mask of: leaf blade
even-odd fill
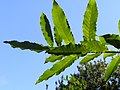
[[[70,32],[70,27],[66,18],[64,11],[62,9],[55,0],[53,0],[53,4],[52,13],[53,22],[57,31],[62,39],[63,39],[66,44],[73,43],[71,44],[75,44],[75,41],[71,31]]]
[[[117,54],[115,53],[104,53],[103,57],[104,61],[107,57],[111,57]]]
[[[55,27],[54,28],[54,35],[55,41],[57,45],[57,46],[61,46],[62,44],[62,39],[59,34]]]
[[[107,43],[108,44],[113,46],[118,49],[120,48],[120,36],[115,34],[106,34],[99,37],[103,37],[104,39]]]
[[[14,40],[12,41],[4,41],[4,43],[9,44],[12,46],[10,47],[16,48],[20,48],[22,50],[28,49],[32,51],[38,52],[39,53],[45,50],[45,51],[49,49],[49,47],[47,46],[43,46],[42,44],[32,43],[28,41],[20,42]]]
[[[87,51],[86,47],[82,46],[84,45],[76,44],[67,44],[69,45],[64,45],[57,47],[56,47],[53,49],[47,51],[47,53],[51,54],[60,55],[66,55],[75,54],[79,54],[83,55],[87,53]]]
[[[120,37],[120,19],[118,22],[118,27],[119,35]]]
[[[56,60],[63,59],[61,58],[65,56],[61,55],[55,55],[54,54],[50,55],[47,59],[46,57],[45,63],[51,62],[55,62]]]
[[[51,46],[53,46],[54,42],[53,43],[53,38],[51,28],[49,22],[49,20],[48,20],[46,15],[43,13],[42,12],[40,19],[40,24],[42,32],[47,43]]]
[[[91,41],[91,40],[95,40],[96,32],[96,25],[98,14],[97,5],[95,0],[89,0],[89,2],[86,9],[84,16],[83,24],[82,29],[83,27],[83,34],[84,40]]]
[[[87,56],[83,58],[80,62],[80,64],[84,64],[90,61],[91,60],[92,60],[100,55],[101,55],[101,53],[97,53],[95,54],[87,55]]]
[[[111,74],[115,71],[120,63],[120,56],[116,56],[116,57],[112,59],[112,60],[108,66],[105,72],[105,76],[104,80],[106,81],[110,78]]]

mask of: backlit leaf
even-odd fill
[[[75,44],[75,42],[74,38],[70,29],[70,27],[66,18],[64,11],[62,9],[55,0],[53,0],[52,16],[54,25],[57,31],[57,32],[64,41],[66,44],[73,43],[71,44]]]
[[[111,57],[117,54],[115,53],[104,53],[103,57],[104,61],[107,57]]]
[[[53,38],[51,28],[48,20],[45,14],[43,12],[40,18],[40,21],[41,29],[45,38],[45,39],[50,46],[53,46]]]
[[[105,72],[105,76],[104,80],[107,81],[110,77],[112,74],[117,68],[120,63],[120,56],[116,56],[116,57],[112,59],[112,60],[108,66]]]
[[[103,44],[98,41],[81,41],[82,45],[86,47],[89,53],[90,52],[102,52],[108,50],[108,48]]]
[[[97,54],[93,54],[85,56],[81,61],[80,64],[84,64],[90,61],[91,60],[92,60],[102,54],[100,53],[95,53]]]
[[[83,31],[84,36],[83,34],[84,40],[90,41],[93,40],[95,40],[96,32],[96,25],[98,14],[97,5],[96,4],[96,0],[89,0],[89,2],[84,15],[83,26],[82,25]]]
[[[54,35],[55,41],[57,45],[57,46],[61,46],[62,44],[62,39],[59,34],[55,27],[54,28]]]
[[[78,56],[76,55],[70,55],[66,57],[62,60],[54,64],[52,68],[46,70],[39,78],[36,82],[36,84],[37,84],[43,81],[43,80],[47,80],[51,77],[56,74],[57,76],[59,74],[63,71],[68,67],[71,65],[72,65],[73,62],[77,59],[78,59]]]
[[[61,58],[65,56],[61,55],[55,55],[54,54],[50,55],[47,59],[46,57],[45,63],[51,62],[55,62],[56,60],[63,59]]]
[[[119,35],[120,37],[120,19],[118,22],[118,27]]]
[[[40,53],[40,52],[48,50],[50,48],[47,46],[43,46],[42,44],[32,43],[28,41],[20,42],[14,40],[12,41],[5,41],[3,42],[9,44],[14,48],[19,48],[23,50],[26,49],[30,49],[28,50],[34,51]]]

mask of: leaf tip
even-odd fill
[[[3,43],[8,43],[10,41],[3,41]]]

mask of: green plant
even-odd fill
[[[120,47],[120,39],[119,35],[115,34],[107,34],[99,36],[100,35],[96,35],[96,30],[97,32],[96,25],[98,16],[98,12],[97,7],[96,0],[89,0],[88,5],[85,12],[83,22],[82,29],[83,27],[83,40],[79,42],[81,43],[76,44],[68,22],[65,15],[64,11],[62,9],[55,0],[53,0],[52,16],[53,24],[54,22],[54,27],[53,32],[54,30],[54,35],[53,37],[51,27],[49,21],[44,13],[42,13],[40,17],[40,21],[41,29],[45,38],[45,39],[48,44],[48,46],[43,46],[45,45],[29,42],[30,41],[19,42],[15,40],[11,41],[7,41],[3,42],[6,43],[10,44],[13,48],[19,48],[23,50],[25,49],[29,49],[30,50],[39,53],[43,51],[51,55],[45,60],[45,64],[49,62],[56,62],[52,67],[52,68],[46,70],[39,78],[36,82],[36,84],[48,79],[54,75],[58,75],[68,67],[74,63],[74,61],[79,59],[79,57],[83,57],[83,58],[80,62],[80,64],[84,64],[103,54],[104,59],[108,57],[112,56],[113,58],[107,68],[105,72],[105,81],[107,81],[110,77],[110,76],[117,68],[120,62],[120,57],[118,53],[120,53],[119,50],[117,51],[109,50],[108,45],[114,46],[115,48],[119,49]],[[119,22],[119,32],[120,30],[120,20]],[[56,44],[54,44],[54,40],[55,41]],[[98,37],[99,37],[99,39],[95,38]]]
[[[111,75],[110,79],[106,82],[104,81],[105,69],[107,66],[108,65],[104,59],[104,61],[101,60],[92,62],[88,63],[84,64],[86,65],[81,65],[77,66],[78,70],[78,73],[69,75],[69,78],[67,75],[65,79],[62,75],[61,80],[58,80],[58,82],[56,82],[56,90],[119,90],[120,88],[120,67]]]

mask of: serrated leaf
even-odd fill
[[[107,57],[111,57],[117,54],[115,53],[104,53],[103,57],[104,61]]]
[[[118,50],[120,47],[120,36],[115,34],[107,34],[100,36],[103,37],[107,43],[117,48]]]
[[[86,47],[89,53],[90,52],[98,52],[96,53],[101,52],[108,50],[108,48],[103,44],[98,41],[81,41],[82,45]]]
[[[55,62],[56,60],[63,59],[61,58],[65,56],[61,55],[55,55],[54,54],[50,55],[47,59],[46,57],[45,63],[51,62]]]
[[[42,30],[44,37],[47,43],[51,46],[53,46],[53,38],[51,28],[49,22],[49,20],[48,20],[46,15],[43,13],[42,12],[40,19],[41,30]]]
[[[119,35],[120,37],[120,19],[118,22],[118,27]]]
[[[97,57],[101,55],[101,53],[95,53],[97,54],[93,54],[85,56],[80,62],[80,64],[84,64],[90,61],[91,60],[92,60]]]
[[[54,28],[54,35],[55,41],[57,45],[57,46],[61,46],[62,44],[62,39],[59,34],[55,27]]]
[[[28,49],[32,51],[34,51],[40,53],[40,52],[48,50],[50,48],[48,46],[44,46],[41,44],[33,43],[28,41],[20,42],[14,40],[12,41],[5,41],[3,42],[9,44],[14,48],[20,48],[22,50]]]
[[[64,11],[62,9],[55,0],[53,0],[52,16],[54,25],[61,38],[63,39],[66,44],[73,43],[71,44],[75,44],[75,42],[74,38],[70,29],[70,27],[66,18]]]
[[[59,74],[72,64],[77,58],[78,60],[78,56],[76,55],[72,55],[68,56],[62,60],[54,64],[52,68],[46,70],[39,78],[36,82],[36,84],[37,84],[43,81],[43,80],[47,80],[51,77],[56,74],[57,76]]]
[[[108,66],[105,72],[105,76],[104,80],[107,81],[110,77],[112,74],[117,68],[120,63],[120,56],[116,56],[116,57],[112,59],[112,60]]]
[[[47,53],[51,54],[60,55],[66,55],[75,54],[79,54],[83,55],[87,53],[87,51],[86,47],[83,46],[79,44],[71,44],[67,45],[63,45],[59,47],[55,47],[55,48],[47,51]]]
[[[98,14],[97,6],[96,1],[97,0],[89,0],[89,2],[86,9],[84,16],[83,24],[82,29],[83,27],[83,32],[84,36],[83,34],[84,40],[90,41],[93,40],[95,40],[96,32],[96,25]]]

